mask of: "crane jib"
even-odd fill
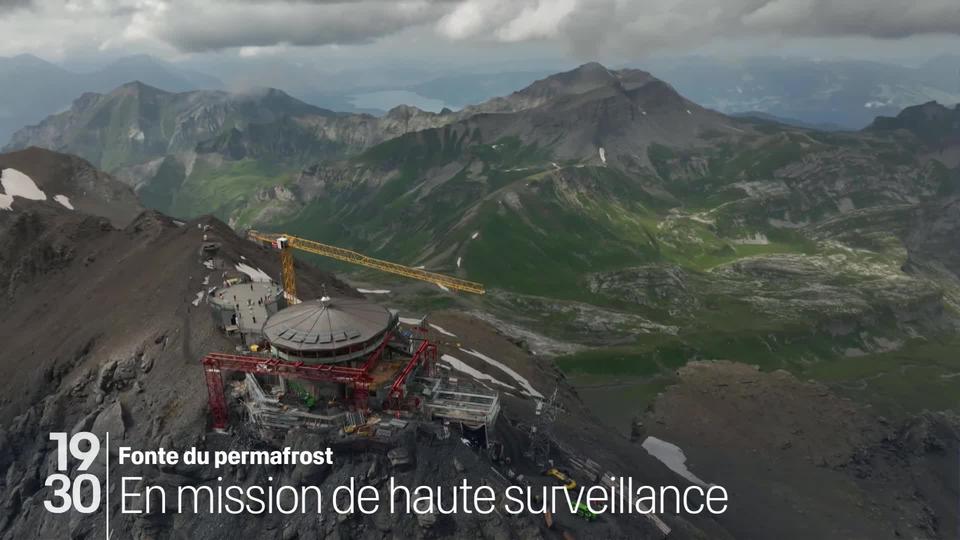
[[[262,242],[284,249],[288,247],[315,254],[419,280],[436,284],[442,287],[477,294],[485,294],[485,288],[482,284],[452,277],[373,258],[353,251],[289,235],[273,234],[262,234],[251,230],[250,237]]]

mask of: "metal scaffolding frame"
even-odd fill
[[[461,383],[457,380],[432,379],[432,384],[425,393],[427,398],[423,405],[425,413],[430,416],[474,426],[484,425],[489,428],[494,424],[499,414],[501,405],[499,393],[494,391],[485,391],[480,387],[470,384]]]
[[[329,382],[347,385],[353,389],[353,404],[358,410],[366,411],[371,381],[370,372],[379,362],[389,342],[395,338],[401,340],[394,332],[387,332],[381,344],[367,359],[361,367],[349,367],[332,364],[307,364],[303,362],[292,362],[265,356],[247,356],[217,353],[208,354],[202,359],[212,420],[212,429],[225,430],[228,424],[229,414],[224,391],[223,371],[234,371],[257,375],[269,375],[313,382]],[[437,345],[425,340],[393,384],[390,396],[397,392],[402,400],[407,378],[420,363],[427,363],[437,358]]]

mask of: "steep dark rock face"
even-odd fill
[[[955,169],[960,166],[960,104],[952,109],[935,102],[930,102],[925,104],[906,108],[897,117],[878,117],[865,131],[869,133],[908,133],[921,143],[929,157]],[[907,146],[913,145],[914,141],[906,141]]]
[[[884,131],[903,130],[911,132],[928,145],[935,146],[947,146],[960,143],[960,106],[951,109],[936,102],[930,102],[925,104],[907,108],[895,117],[878,117],[866,131]]]
[[[12,219],[3,219],[4,234],[0,238],[0,290],[6,301],[13,301],[37,279],[67,268],[77,258],[76,243],[95,236],[112,228],[107,219],[90,216],[77,220],[62,216],[60,212],[38,207],[34,209],[12,214]]]
[[[909,253],[908,268],[938,272],[948,272],[960,280],[960,252],[957,248],[957,235],[960,230],[960,195],[954,195],[939,201],[932,201],[924,206],[918,211],[906,238],[906,243]]]

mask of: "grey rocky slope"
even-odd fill
[[[68,155],[60,154],[44,149],[32,147],[21,151],[0,154],[0,170],[12,169],[27,175],[37,186],[51,198],[59,196],[65,197],[65,203],[83,213],[108,218],[116,227],[124,227],[144,210],[130,187],[104,173],[83,159]]]
[[[653,409],[644,416],[649,433],[682,446],[695,471],[706,481],[727,485],[742,497],[731,508],[729,520],[747,524],[752,538],[781,537],[784,528],[801,538],[952,538],[955,533],[959,488],[954,480],[960,472],[956,457],[960,447],[960,417],[955,413],[924,413],[897,423],[864,406],[838,397],[824,385],[801,381],[783,371],[764,373],[746,365],[730,362],[693,362],[679,370],[680,383],[658,396]],[[781,506],[804,511],[778,511]],[[761,504],[765,512],[752,511]]]

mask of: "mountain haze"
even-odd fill
[[[211,89],[220,88],[223,84],[216,78],[167,63],[145,55],[126,57],[90,72],[79,72],[71,71],[31,55],[26,54],[8,58],[0,57],[0,95],[0,144],[4,144],[15,131],[25,126],[37,123],[50,114],[67,109],[81,92],[107,92],[123,84],[136,80],[171,91],[184,91],[204,88]]]

